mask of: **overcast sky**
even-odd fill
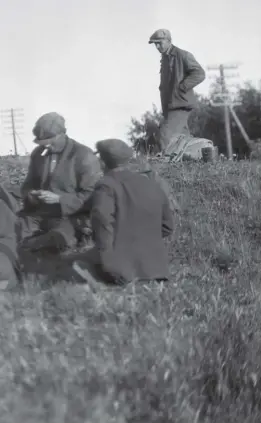
[[[159,107],[159,55],[154,46],[148,45],[148,37],[159,27],[171,29],[174,44],[193,53],[197,60],[205,67],[214,63],[240,61],[243,65],[239,68],[241,80],[251,80],[256,83],[261,77],[261,0],[187,0],[183,2],[175,0],[0,0],[0,52],[1,56],[0,79],[0,109],[24,108],[24,120],[21,138],[29,152],[33,147],[31,130],[36,120],[41,114],[55,110],[66,117],[68,133],[71,137],[92,147],[97,140],[107,137],[125,137],[131,116],[138,117],[155,103]],[[1,153],[7,153],[12,147],[12,139],[3,129],[3,124],[0,129]],[[196,89],[200,93],[207,93],[210,81],[206,80]],[[24,152],[20,143],[19,152]]]

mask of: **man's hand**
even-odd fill
[[[39,199],[40,200],[47,204],[56,204],[60,203],[60,197],[59,195],[54,193],[50,191],[40,190],[39,192],[38,190],[37,196]]]
[[[185,97],[186,91],[182,83],[181,83],[178,88],[178,96],[181,98],[179,99],[185,100]]]
[[[186,90],[184,86],[184,84],[182,81],[179,85],[179,90],[182,94],[186,94]]]
[[[29,193],[28,191],[27,198],[30,204],[35,205],[39,204],[39,200],[37,194],[36,196],[35,191],[30,191]]]

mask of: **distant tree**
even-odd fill
[[[236,107],[235,110],[243,126],[251,140],[255,143],[261,136],[261,91],[256,89],[249,81],[243,87],[239,89],[237,94],[237,98],[242,104]],[[242,149],[242,145],[244,148],[245,142],[239,130],[235,124],[233,124],[233,138],[236,140],[235,147],[236,148]]]
[[[160,150],[159,145],[159,128],[162,118],[161,114],[157,109],[156,105],[153,105],[152,111],[148,111],[142,115],[141,120],[131,117],[131,124],[128,133],[128,139],[132,144],[135,151],[139,154],[149,155],[153,155],[157,154]]]
[[[192,133],[195,136],[205,137],[209,139],[213,140],[214,144],[218,146],[221,153],[226,153],[226,139],[224,123],[224,109],[221,107],[212,107],[211,102],[219,91],[218,82],[213,88],[208,98],[200,98],[199,107],[192,113],[191,118]],[[239,87],[234,98],[242,103],[240,106],[235,106],[235,111],[250,139],[254,141],[261,137],[261,92],[250,83],[245,83],[243,87]],[[246,142],[233,118],[231,118],[231,132],[232,136],[233,150],[237,155],[242,157],[250,155],[250,149]],[[201,122],[201,125],[197,124],[195,128],[195,122]]]
[[[191,133],[194,137],[210,139],[219,149],[220,153],[226,153],[225,129],[224,128],[224,113],[222,108],[218,107],[213,107],[211,102],[216,94],[217,94],[216,89],[213,89],[208,97],[198,96],[198,102],[197,106],[193,111],[190,116],[189,121],[189,125]]]

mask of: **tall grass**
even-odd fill
[[[175,216],[175,230],[172,237],[167,243],[171,264],[172,280],[164,285],[151,284],[139,286],[129,286],[123,291],[103,290],[93,293],[84,287],[60,282],[44,292],[34,281],[28,281],[25,294],[2,294],[0,313],[1,330],[0,335],[0,422],[7,423],[146,423],[259,423],[261,419],[261,386],[260,375],[261,353],[260,261],[261,221],[261,168],[258,162],[234,163],[166,165],[160,171],[171,184],[182,211]]]

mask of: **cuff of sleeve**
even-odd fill
[[[67,193],[65,194],[60,195],[60,199],[59,203],[61,210],[62,217],[63,216],[69,216],[74,214],[78,212],[82,209],[84,202],[76,195],[72,195],[68,193],[67,195]]]
[[[64,200],[63,196],[60,196],[59,205],[58,203],[61,213],[62,216],[65,216],[69,214],[68,211],[69,213],[67,202],[65,201]]]

